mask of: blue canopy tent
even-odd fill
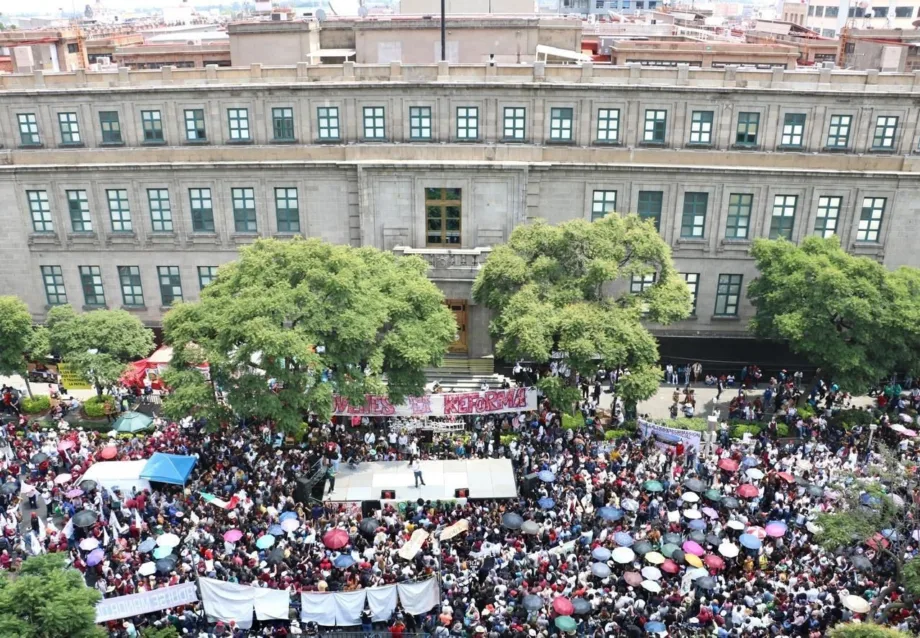
[[[192,470],[197,462],[197,458],[190,456],[184,456],[162,453],[154,453],[141,471],[140,476],[151,481],[180,485],[185,485]]]

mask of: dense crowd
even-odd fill
[[[380,419],[340,419],[333,423],[312,422],[302,442],[286,441],[265,424],[242,423],[213,432],[189,418],[174,424],[156,418],[154,434],[126,439],[61,426],[44,430],[13,415],[2,431],[8,450],[0,461],[1,567],[13,571],[28,555],[62,550],[106,598],[188,582],[199,576],[290,591],[347,591],[398,582],[439,578],[442,604],[421,617],[397,611],[386,628],[366,622],[359,630],[388,635],[539,637],[572,634],[595,637],[616,635],[821,636],[833,624],[867,616],[842,604],[849,595],[871,601],[888,583],[891,571],[886,558],[871,545],[857,543],[856,555],[824,551],[815,540],[815,516],[836,507],[835,494],[827,487],[846,473],[870,472],[867,432],[858,428],[831,438],[824,415],[801,419],[793,412],[801,379],[787,382],[770,381],[775,417],[795,426],[804,439],[780,446],[766,427],[759,436],[730,441],[726,433],[700,450],[685,441],[633,436],[607,441],[591,382],[584,384],[589,427],[567,430],[552,410],[471,418],[461,428],[422,444],[413,423]],[[335,474],[366,461],[502,457],[512,459],[521,498],[501,501],[411,502],[384,506],[369,525],[354,504],[336,504]],[[80,481],[89,466],[107,459],[147,459],[156,451],[198,456],[197,466],[185,488],[159,485],[153,493],[103,489]],[[205,617],[198,605],[107,624],[110,637],[136,636],[143,627],[173,624],[183,636],[287,636],[312,631],[296,620],[299,596],[292,594],[292,620],[256,623],[249,631]],[[295,479],[321,467],[328,481],[324,503],[306,504],[294,500]],[[433,537],[410,562],[397,555],[417,527],[430,531]],[[906,631],[920,629],[910,605],[887,620]],[[321,539],[336,526],[348,533],[348,546],[330,550]],[[833,410],[836,389],[818,385],[808,398]],[[469,531],[439,543],[439,531],[460,520],[468,521]],[[174,533],[180,544],[164,550],[155,540]],[[899,454],[915,459],[913,447],[900,444]],[[686,366],[700,383],[702,371]],[[906,556],[918,549],[906,544]]]

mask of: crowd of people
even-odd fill
[[[415,617],[398,609],[387,625],[371,623],[367,612],[359,630],[380,635],[473,636],[524,638],[574,634],[590,637],[621,635],[822,636],[831,625],[873,615],[844,605],[850,595],[871,601],[891,580],[883,554],[856,540],[853,552],[872,564],[865,570],[851,554],[826,552],[816,540],[816,516],[837,507],[831,485],[846,474],[872,472],[866,432],[855,429],[829,445],[823,414],[801,421],[799,442],[779,445],[767,429],[745,441],[720,437],[718,444],[703,450],[686,441],[626,434],[607,441],[603,414],[589,427],[568,430],[545,403],[538,411],[463,419],[432,442],[422,442],[409,423],[386,419],[334,419],[330,424],[311,421],[302,442],[283,439],[267,424],[242,423],[214,430],[188,418],[177,424],[156,418],[154,432],[128,439],[70,428],[64,423],[48,429],[12,414],[2,430],[7,453],[0,456],[0,567],[13,571],[32,554],[65,551],[73,565],[105,597],[128,595],[207,577],[293,592],[290,621],[255,622],[250,630],[205,615],[199,604],[106,623],[111,638],[134,637],[145,627],[173,625],[182,636],[289,636],[315,631],[298,620],[299,591],[351,591],[385,584],[438,578],[442,602],[428,613]],[[386,503],[368,526],[358,504],[337,502],[335,475],[370,459],[416,463],[433,458],[511,458],[521,496],[510,500]],[[198,463],[185,487],[156,484],[151,492],[99,487],[80,480],[95,462],[148,459],[155,451],[198,456]],[[320,466],[328,481],[322,503],[295,500],[296,477],[311,475]],[[420,527],[432,536],[411,561],[402,560],[397,552]],[[887,620],[903,630],[919,630],[918,616],[909,605]],[[348,545],[331,550],[321,540],[334,527],[347,531]],[[773,389],[785,406],[800,387],[792,378]],[[469,531],[439,542],[440,531],[463,519]],[[164,550],[155,539],[174,533],[180,543]],[[897,452],[916,462],[914,448],[900,445]],[[818,387],[814,398],[820,400],[832,389]],[[702,382],[702,370],[687,369]]]

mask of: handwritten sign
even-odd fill
[[[92,389],[92,385],[78,372],[72,364],[64,363],[58,364],[58,371],[60,375],[60,380],[62,385],[69,390],[72,389]]]
[[[193,603],[198,601],[196,586],[194,582],[190,582],[170,587],[161,588],[142,593],[105,599],[101,600],[96,607],[96,623],[102,623],[122,618],[138,616],[162,610]]]
[[[511,388],[511,389],[449,394],[430,394],[419,397],[408,397],[405,404],[395,405],[385,396],[366,395],[364,404],[359,406],[351,405],[345,397],[334,396],[334,415],[341,416],[441,416],[487,414],[537,410],[537,390],[530,388]]]

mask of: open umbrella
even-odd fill
[[[748,534],[742,534],[739,539],[740,544],[746,548],[756,550],[760,548],[762,544],[761,540],[756,537],[756,536]]]
[[[759,495],[759,491],[757,487],[750,483],[746,483],[738,486],[735,491],[737,495],[743,498],[754,498]]]
[[[279,547],[275,547],[269,554],[266,560],[269,564],[273,564],[274,565],[282,562],[285,558],[283,549]]]
[[[685,562],[686,555],[684,551],[680,549],[676,549],[671,553],[670,558],[674,561],[679,564]]]
[[[685,553],[698,556],[701,556],[705,554],[705,550],[695,541],[690,540],[683,542],[682,548]]]
[[[856,595],[848,595],[843,599],[842,604],[847,608],[856,613],[867,613],[870,609],[870,603],[861,597]]]
[[[699,531],[706,529],[706,522],[701,519],[692,520],[688,523],[688,527],[692,530]]]
[[[179,545],[181,541],[179,537],[176,534],[168,533],[160,536],[156,539],[157,546],[170,548],[175,547]],[[234,540],[229,542],[235,542]],[[240,532],[240,537],[242,534]]]
[[[681,495],[681,500],[687,503],[698,503],[700,499],[699,495],[694,492],[686,492]]]
[[[83,528],[92,526],[96,521],[98,517],[97,513],[94,511],[85,509],[76,513],[73,518],[74,525],[77,527]]]
[[[850,561],[856,570],[867,572],[873,569],[872,563],[865,555],[857,554],[850,557]]]
[[[796,479],[791,473],[787,472],[780,472],[776,475],[786,482],[790,484],[795,483]]]
[[[697,543],[702,544],[706,542],[706,536],[704,532],[699,530],[693,530],[689,535],[689,540],[693,541]]]
[[[91,479],[87,479],[79,482],[79,487],[85,492],[89,492],[97,488],[97,482]]]
[[[610,567],[604,563],[597,562],[591,565],[591,571],[593,575],[599,578],[606,578],[610,576],[611,572]]]
[[[19,485],[14,481],[4,483],[0,488],[0,493],[6,495],[10,495],[14,494],[20,490]]]
[[[733,497],[724,497],[720,502],[721,505],[727,509],[739,509],[740,505],[739,501]]]
[[[538,500],[538,504],[542,510],[543,509],[547,510],[553,508],[556,502],[551,498],[547,497],[543,497]]]
[[[99,457],[104,460],[109,460],[114,459],[117,455],[118,451],[116,445],[106,445],[99,453]]]
[[[621,501],[621,508],[627,511],[634,512],[638,511],[639,503],[634,499],[626,498]]]
[[[355,564],[354,558],[349,554],[342,554],[334,559],[333,564],[336,568],[342,569],[346,569],[351,566]]]
[[[297,530],[300,526],[300,521],[296,518],[288,518],[281,521],[280,526],[284,532],[292,532]]]
[[[177,558],[174,556],[169,556],[162,559],[156,560],[155,564],[157,572],[164,574],[166,574],[174,570],[177,564]]]
[[[761,469],[751,467],[746,470],[745,473],[750,479],[755,480],[759,480],[764,477],[764,473]]]
[[[590,602],[583,598],[579,597],[572,600],[575,615],[586,615],[592,613],[592,606]]]
[[[714,588],[716,584],[716,580],[710,576],[705,576],[694,581],[694,585],[699,588],[706,590],[710,590]]]
[[[148,538],[141,543],[136,550],[140,553],[148,553],[152,551],[157,545],[156,540],[152,538]]]
[[[72,449],[75,445],[74,441],[70,439],[61,439],[56,446],[59,451],[66,451]]]
[[[152,556],[153,554],[154,559],[162,559],[172,555],[173,548],[169,547],[158,547],[153,550]]]
[[[267,533],[276,536],[282,536],[284,533],[284,531],[279,524],[275,524],[268,527]],[[362,525],[364,522],[362,520]]]
[[[697,478],[689,478],[684,481],[683,485],[689,490],[693,492],[703,492],[706,488],[705,484],[701,480]]]
[[[724,568],[725,564],[724,560],[720,557],[713,554],[708,554],[703,559],[703,564],[711,569],[720,570]]]
[[[722,543],[722,539],[717,535],[713,533],[709,533],[706,537],[705,542],[710,545],[714,547],[718,546]]]
[[[691,569],[688,569],[686,572],[687,577],[691,580],[696,580],[710,575],[707,569],[700,567],[695,567]]]
[[[86,560],[88,566],[95,566],[103,562],[105,558],[105,553],[103,549],[97,548],[90,552]]]
[[[99,547],[100,543],[97,539],[90,537],[91,538],[86,538],[80,541],[79,545],[80,549],[86,551],[90,551],[94,550]]]
[[[643,579],[640,573],[631,571],[623,573],[623,577],[626,583],[632,586],[640,586]]]
[[[647,541],[643,540],[636,543],[630,547],[636,555],[643,556],[653,550],[653,546]]]
[[[655,551],[646,553],[644,557],[647,562],[654,565],[660,565],[665,561],[665,557],[660,553]]]
[[[297,519],[297,513],[293,511],[284,511],[280,516],[278,520],[282,522],[289,519]]]
[[[40,452],[35,454],[30,458],[30,462],[37,465],[49,459],[49,455],[43,452]]]
[[[56,476],[53,482],[58,485],[62,485],[70,482],[73,478],[71,474],[67,473],[63,473]]]
[[[617,532],[614,537],[614,540],[618,546],[623,547],[630,547],[634,544],[634,540],[628,533],[624,532]]]
[[[650,621],[645,624],[644,628],[647,633],[652,634],[666,634],[667,630],[665,624],[661,622],[657,621]]]
[[[528,520],[523,523],[521,529],[522,533],[531,535],[535,535],[539,534],[540,530],[540,525],[536,522],[532,520]],[[443,541],[443,535],[442,538]]]
[[[512,512],[507,512],[502,517],[502,526],[507,529],[512,530],[516,530],[521,529],[524,521],[523,517],[516,513]]]
[[[144,562],[138,569],[138,574],[142,576],[148,576],[153,575],[156,571],[156,566],[154,562]]]
[[[554,623],[557,628],[564,632],[574,631],[577,626],[577,622],[570,615],[563,615],[555,618]]]
[[[372,538],[376,533],[376,531],[380,525],[378,521],[374,518],[364,518],[359,525],[359,531],[367,537]],[[283,535],[284,531],[280,525],[272,527],[277,527],[279,534],[273,534],[278,536]],[[446,540],[450,538],[450,536],[445,537],[442,530],[441,540]],[[271,527],[268,533],[273,533]]]
[[[702,514],[698,509],[694,508],[689,508],[684,510],[683,511],[683,516],[688,519],[693,520],[701,518]]]
[[[661,571],[671,574],[675,574],[679,572],[680,568],[678,564],[670,559],[666,559],[660,566]]]
[[[652,492],[660,492],[664,490],[662,483],[656,480],[647,480],[642,486],[645,491]]]
[[[734,472],[738,470],[739,466],[738,462],[733,459],[729,458],[721,458],[718,463],[718,467],[723,470],[729,472]]]
[[[816,534],[823,532],[823,528],[815,523],[811,522],[807,522],[805,526],[806,530],[811,533]],[[913,540],[920,540],[920,536],[915,536]],[[913,533],[917,535],[917,532]]]
[[[37,491],[35,487],[31,485],[26,483],[22,483],[20,487],[20,493],[25,496],[29,496]],[[82,495],[82,490],[81,493]]]
[[[243,532],[238,529],[231,529],[224,533],[223,538],[226,542],[235,543],[239,541],[243,536]]]
[[[744,523],[735,519],[727,521],[726,526],[727,528],[738,531],[744,531],[745,527]]]
[[[778,521],[772,521],[768,522],[765,528],[766,535],[773,537],[781,537],[787,532],[787,527],[785,523]]]
[[[547,483],[555,481],[555,476],[552,471],[547,470],[543,470],[538,473],[538,478],[543,482],[547,482]]]
[[[719,516],[717,511],[711,507],[704,507],[700,510],[705,516],[711,519],[715,519]]]
[[[563,616],[567,616],[574,612],[574,607],[572,603],[568,598],[562,597],[556,597],[552,603],[552,607],[555,612]]]
[[[543,599],[539,596],[530,594],[524,597],[523,601],[523,605],[526,610],[531,611],[537,611],[543,607]]]
[[[343,529],[339,528],[335,528],[330,530],[323,535],[322,540],[325,546],[331,549],[339,549],[346,546],[349,542],[349,534]]]
[[[123,433],[135,433],[140,432],[152,427],[153,419],[149,416],[141,413],[128,411],[121,414],[115,421],[112,427],[116,432]]]
[[[679,550],[679,546],[675,544],[670,543],[666,543],[661,546],[660,551],[661,554],[667,557],[671,557],[675,551]]]
[[[815,485],[811,485],[806,488],[806,492],[811,496],[817,498],[821,498],[824,494],[824,490],[820,487]],[[870,504],[872,503],[871,497],[869,500]]]
[[[722,499],[722,495],[720,491],[715,489],[710,489],[703,493],[704,498],[712,502],[717,503]]]
[[[614,562],[621,564],[631,563],[635,557],[635,553],[628,547],[622,547],[622,546],[614,549],[611,553],[611,557]]]
[[[665,533],[662,537],[662,542],[670,544],[678,545],[682,543],[684,539],[680,534],[674,532]]]
[[[742,464],[745,468],[758,466],[760,463],[760,459],[755,456],[749,455],[742,460]]]
[[[624,515],[623,510],[608,506],[598,508],[597,514],[601,519],[609,521],[616,521],[622,519]]]
[[[656,581],[661,579],[662,575],[661,571],[657,568],[652,566],[647,566],[641,569],[642,576],[646,579]]]
[[[269,534],[265,534],[256,540],[256,547],[260,549],[267,549],[271,547],[275,544],[275,537]]]
[[[592,557],[598,561],[605,562],[610,559],[611,554],[610,550],[604,547],[599,547],[595,548],[592,552]]]
[[[661,586],[657,582],[649,580],[645,580],[640,584],[643,588],[652,593],[657,593],[661,591]]]
[[[700,557],[696,555],[687,553],[689,554],[685,554],[684,560],[687,564],[696,567],[702,567],[703,565],[702,561]]]

